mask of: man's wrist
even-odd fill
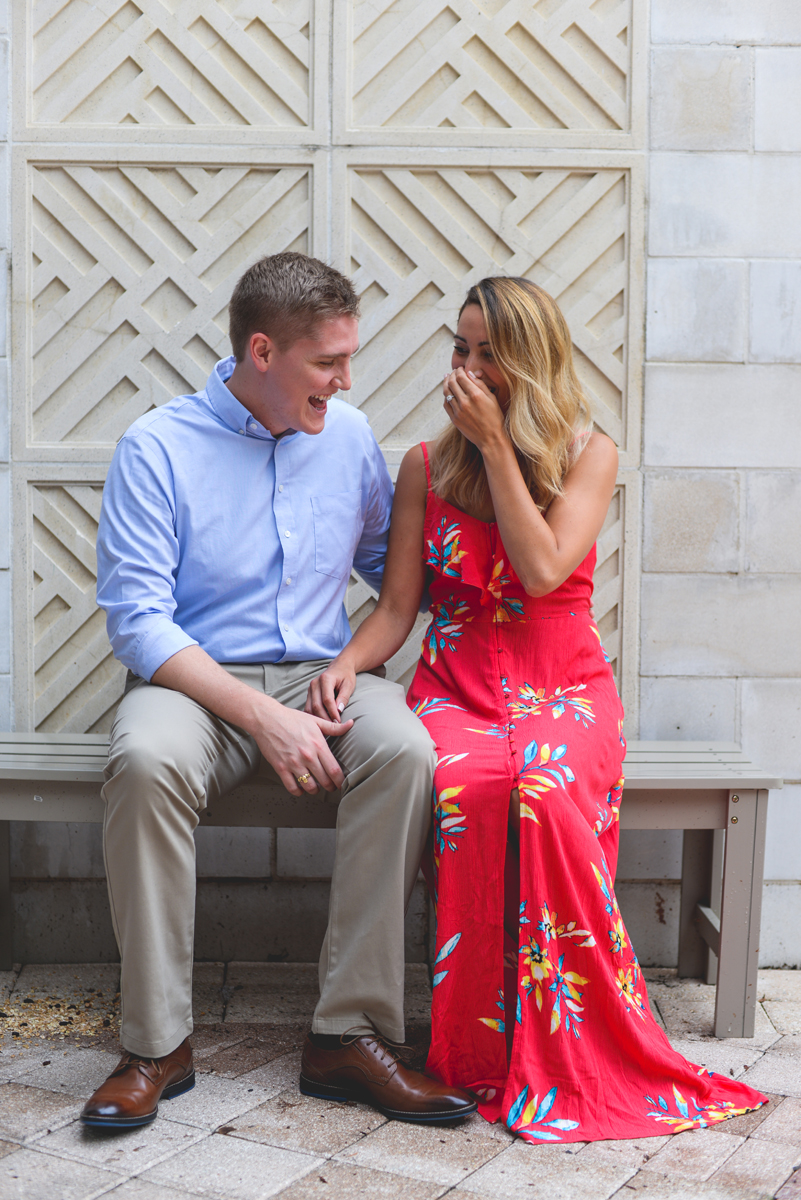
[[[244,685],[249,695],[241,696],[238,706],[241,710],[238,719],[233,722],[239,725],[244,731],[252,736],[256,737],[270,727],[280,711],[284,706],[270,696]]]

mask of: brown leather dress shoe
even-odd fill
[[[388,1044],[379,1035],[365,1035],[346,1042],[336,1049],[323,1049],[316,1046],[307,1038],[303,1050],[300,1079],[300,1091],[306,1095],[338,1101],[361,1100],[368,1102],[389,1118],[420,1123],[441,1123],[460,1119],[476,1111],[477,1103],[469,1093],[457,1087],[450,1087],[408,1067],[400,1061]]]
[[[173,1052],[160,1058],[150,1059],[125,1052],[116,1068],[85,1105],[80,1118],[85,1125],[96,1127],[126,1128],[148,1124],[156,1118],[160,1098],[170,1099],[194,1088],[195,1078],[191,1046],[186,1038]]]

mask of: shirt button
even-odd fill
[[[240,435],[244,435],[244,430],[240,428],[238,431],[238,432]]]
[[[284,631],[287,632],[289,631],[289,626],[285,625],[284,626]]]
[[[286,581],[285,582],[286,585],[290,585],[292,581],[290,577],[287,577]]]
[[[285,533],[285,537],[289,538],[291,535],[289,530],[286,530]]]
[[[281,492],[284,490],[284,485],[279,484],[278,487],[278,491]]]

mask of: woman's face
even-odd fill
[[[459,319],[455,336],[452,360],[452,369],[456,370],[459,366],[471,372],[495,395],[504,414],[509,406],[509,388],[492,356],[488,342],[485,322],[481,308],[476,304],[469,304],[464,309]]]

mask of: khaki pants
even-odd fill
[[[192,1030],[191,996],[195,900],[195,853],[193,833],[201,810],[247,778],[259,765],[274,777],[250,735],[215,716],[183,694],[130,677],[114,721],[103,796],[106,804],[104,848],[113,924],[121,956],[122,1045],[131,1052],[154,1058],[171,1052]],[[355,719],[351,731],[329,741],[346,777],[337,818],[336,849],[328,923],[319,966],[321,996],[311,1026],[316,1033],[339,1034],[368,1020],[392,1040],[403,1041],[404,915],[416,877],[430,821],[434,747],[423,725],[406,707],[402,686],[370,674],[361,674],[342,719]],[[303,708],[309,681],[328,664],[320,661],[269,665],[224,665],[234,677],[294,708]]]

